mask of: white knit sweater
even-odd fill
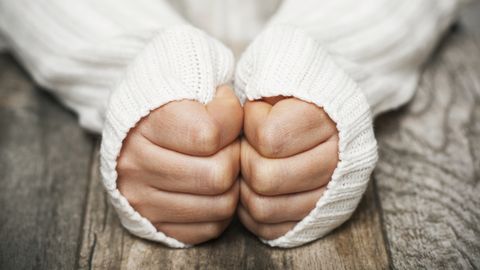
[[[287,247],[297,246],[316,239],[325,235],[348,219],[358,205],[367,187],[370,176],[377,160],[376,142],[373,132],[371,111],[375,115],[403,104],[411,98],[415,90],[421,66],[429,56],[440,36],[453,21],[459,2],[454,0],[417,0],[413,1],[367,0],[362,1],[348,0],[327,1],[309,0],[286,0],[266,27],[251,44],[238,63],[235,80],[235,89],[240,97],[252,100],[270,96],[294,96],[322,107],[336,124],[339,132],[339,162],[325,191],[313,210],[287,234],[276,239],[264,242],[272,246]]]
[[[273,246],[288,247],[297,246],[316,239],[326,234],[349,218],[361,199],[377,159],[376,144],[372,128],[372,116],[401,105],[410,99],[415,90],[421,65],[425,62],[438,40],[454,19],[460,0],[422,0],[408,1],[374,0],[357,1],[353,0],[324,1],[314,0],[286,0],[265,28],[248,48],[239,61],[235,76],[235,89],[241,100],[280,95],[294,96],[322,107],[337,124],[339,132],[339,162],[325,193],[312,212],[285,235],[277,239],[265,242]],[[38,83],[56,95],[59,100],[76,112],[83,127],[98,132],[103,131],[101,155],[103,180],[112,203],[125,227],[138,236],[176,247],[188,246],[155,230],[151,223],[134,210],[116,188],[116,161],[127,133],[139,120],[153,110],[172,100],[191,99],[206,103],[212,99],[216,86],[232,80],[234,63],[232,53],[219,42],[189,25],[161,0],[81,0],[0,0],[0,47],[6,46],[20,61]]]

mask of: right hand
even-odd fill
[[[185,100],[171,102],[153,111],[131,130],[125,140],[117,165],[118,178],[117,183],[119,191],[125,196],[134,209],[150,221],[159,231],[184,243],[196,244],[218,237],[227,227],[235,213],[239,196],[239,184],[237,180],[240,168],[240,145],[238,137],[243,124],[243,110],[237,98],[229,86],[218,86],[215,98],[205,106],[195,101]]]
[[[240,205],[238,211],[239,219],[249,231],[266,240],[272,240],[284,235],[309,214],[325,191],[339,160],[338,153],[338,132],[335,123],[322,108],[310,103],[291,97],[278,96],[252,101],[247,101],[244,106],[245,120],[244,131],[245,137],[242,141],[241,152],[241,167],[242,179],[240,187]]]

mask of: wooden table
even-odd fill
[[[121,227],[112,207],[108,204],[99,179],[98,160],[99,138],[87,133],[78,126],[75,116],[64,108],[50,95],[38,88],[10,54],[0,54],[0,269],[119,269],[268,269],[285,268],[308,269],[383,269],[387,268],[408,269],[480,269],[480,34],[479,3],[464,12],[461,23],[451,31],[439,47],[426,67],[417,94],[410,104],[380,117],[375,123],[380,150],[380,159],[369,188],[353,218],[325,238],[302,247],[284,250],[266,247],[235,221],[221,238],[190,249],[176,250],[132,236]],[[260,3],[256,15],[259,22],[266,19],[279,3],[271,0]],[[237,8],[224,9],[226,5],[217,5],[215,12],[227,20],[240,12]],[[238,53],[245,45],[241,41],[229,39],[225,33],[222,39]],[[208,21],[195,22],[212,32],[229,32]],[[188,19],[192,12],[182,5],[186,0],[173,3]],[[255,0],[247,0],[250,6],[255,5]]]

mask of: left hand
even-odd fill
[[[160,231],[186,244],[197,244],[218,237],[229,224],[236,211],[239,195],[239,185],[237,178],[240,168],[240,144],[238,138],[243,122],[243,109],[230,86],[224,85],[219,87],[213,100],[206,105],[190,100],[172,101],[156,109],[140,121],[135,128],[131,129],[123,145],[116,168],[118,175],[117,185],[120,192],[137,212],[147,219]]]
[[[247,101],[244,107],[244,137],[241,144],[241,165],[242,179],[240,187],[240,199],[241,203],[238,209],[238,216],[247,229],[264,239],[270,240],[280,237],[290,230],[312,210],[323,193],[338,163],[338,133],[336,126],[323,109],[313,104],[289,97],[274,97],[256,101]]]

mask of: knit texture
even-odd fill
[[[128,69],[120,85],[115,89],[109,102],[103,134],[101,149],[101,173],[103,177],[103,182],[112,204],[116,210],[124,227],[134,234],[143,238],[160,242],[172,247],[185,247],[189,246],[158,231],[149,220],[143,217],[129,204],[127,200],[119,191],[116,184],[117,176],[116,168],[123,141],[131,129],[144,117],[151,111],[171,101],[186,99],[195,100],[205,104],[213,98],[217,86],[228,82],[231,78],[233,71],[233,54],[221,44],[200,31],[188,26],[180,26],[159,32],[139,55]]]
[[[96,133],[101,133],[104,124],[106,107],[111,92],[122,78],[126,68],[160,30],[187,23],[163,0],[88,0],[76,1],[54,0],[0,0],[0,25],[1,39],[38,84],[56,96],[58,100],[71,109],[79,116],[79,122],[81,126]]]
[[[285,0],[266,28],[249,47],[239,62],[236,73],[236,91],[242,100],[282,95],[295,97],[322,107],[336,124],[339,132],[339,161],[325,192],[312,211],[289,232],[274,240],[264,242],[272,246],[291,247],[303,244],[323,236],[347,220],[356,208],[366,188],[377,159],[376,143],[372,127],[372,116],[397,107],[407,102],[414,94],[421,68],[444,32],[452,22],[461,1],[451,0],[430,0],[408,1],[373,0],[360,1],[348,0],[328,1],[306,0]]]
[[[122,146],[122,142],[131,128],[152,110],[172,100],[189,99],[205,103],[212,100],[216,87],[230,80],[233,72],[233,57],[230,51],[221,44],[201,31],[190,26],[162,0],[101,0],[66,1],[62,0],[0,0],[0,47],[7,47],[32,75],[36,82],[55,95],[64,104],[78,113],[80,125],[97,133],[103,131],[101,151],[101,170],[103,181],[112,204],[118,213],[122,224],[133,234],[174,247],[188,246],[157,231],[153,225],[134,210],[116,188],[116,162]]]
[[[285,0],[264,31],[254,42],[240,60],[236,75],[236,92],[243,100],[280,95],[294,96],[322,107],[336,123],[340,134],[339,147],[340,161],[323,197],[318,202],[315,209],[291,231],[276,240],[266,241],[269,245],[287,247],[299,245],[323,236],[350,216],[361,197],[376,159],[376,155],[370,111],[375,115],[403,104],[413,96],[421,68],[445,31],[453,21],[462,0],[426,0],[404,1],[378,0],[342,0],[330,1],[308,0]],[[124,139],[130,129],[152,110],[172,100],[191,99],[206,103],[212,98],[215,87],[229,80],[233,64],[232,56],[226,48],[200,31],[186,25],[185,21],[163,0],[88,0],[76,1],[54,0],[0,0],[0,49],[7,48],[13,53],[38,84],[54,94],[60,101],[79,115],[80,125],[94,132],[103,132],[101,155],[104,184],[124,226],[134,234],[175,247],[187,246],[157,231],[150,222],[138,214],[116,188],[116,161]],[[252,35],[254,29],[250,25],[228,33],[230,40]]]
[[[313,0],[285,0],[277,12],[269,22],[269,26],[282,25],[288,25],[301,29],[317,41],[330,55],[332,60],[348,74],[358,85],[365,96],[374,116],[405,104],[414,95],[423,64],[426,62],[440,39],[456,17],[461,0],[420,0],[412,1],[366,0],[362,1],[350,0],[323,1]]]
[[[289,232],[280,238],[264,242],[272,246],[289,247],[297,246],[316,239],[326,234],[349,218],[359,202],[367,186],[370,175],[377,160],[377,149],[372,127],[372,120],[369,106],[357,85],[349,76],[334,63],[326,51],[313,39],[299,29],[278,26],[270,28],[261,34],[251,45],[241,59],[238,65],[236,75],[236,88],[239,94],[250,100],[279,95],[295,97],[305,101],[311,102],[324,109],[330,117],[336,124],[339,134],[339,162],[325,191],[313,210]]]

